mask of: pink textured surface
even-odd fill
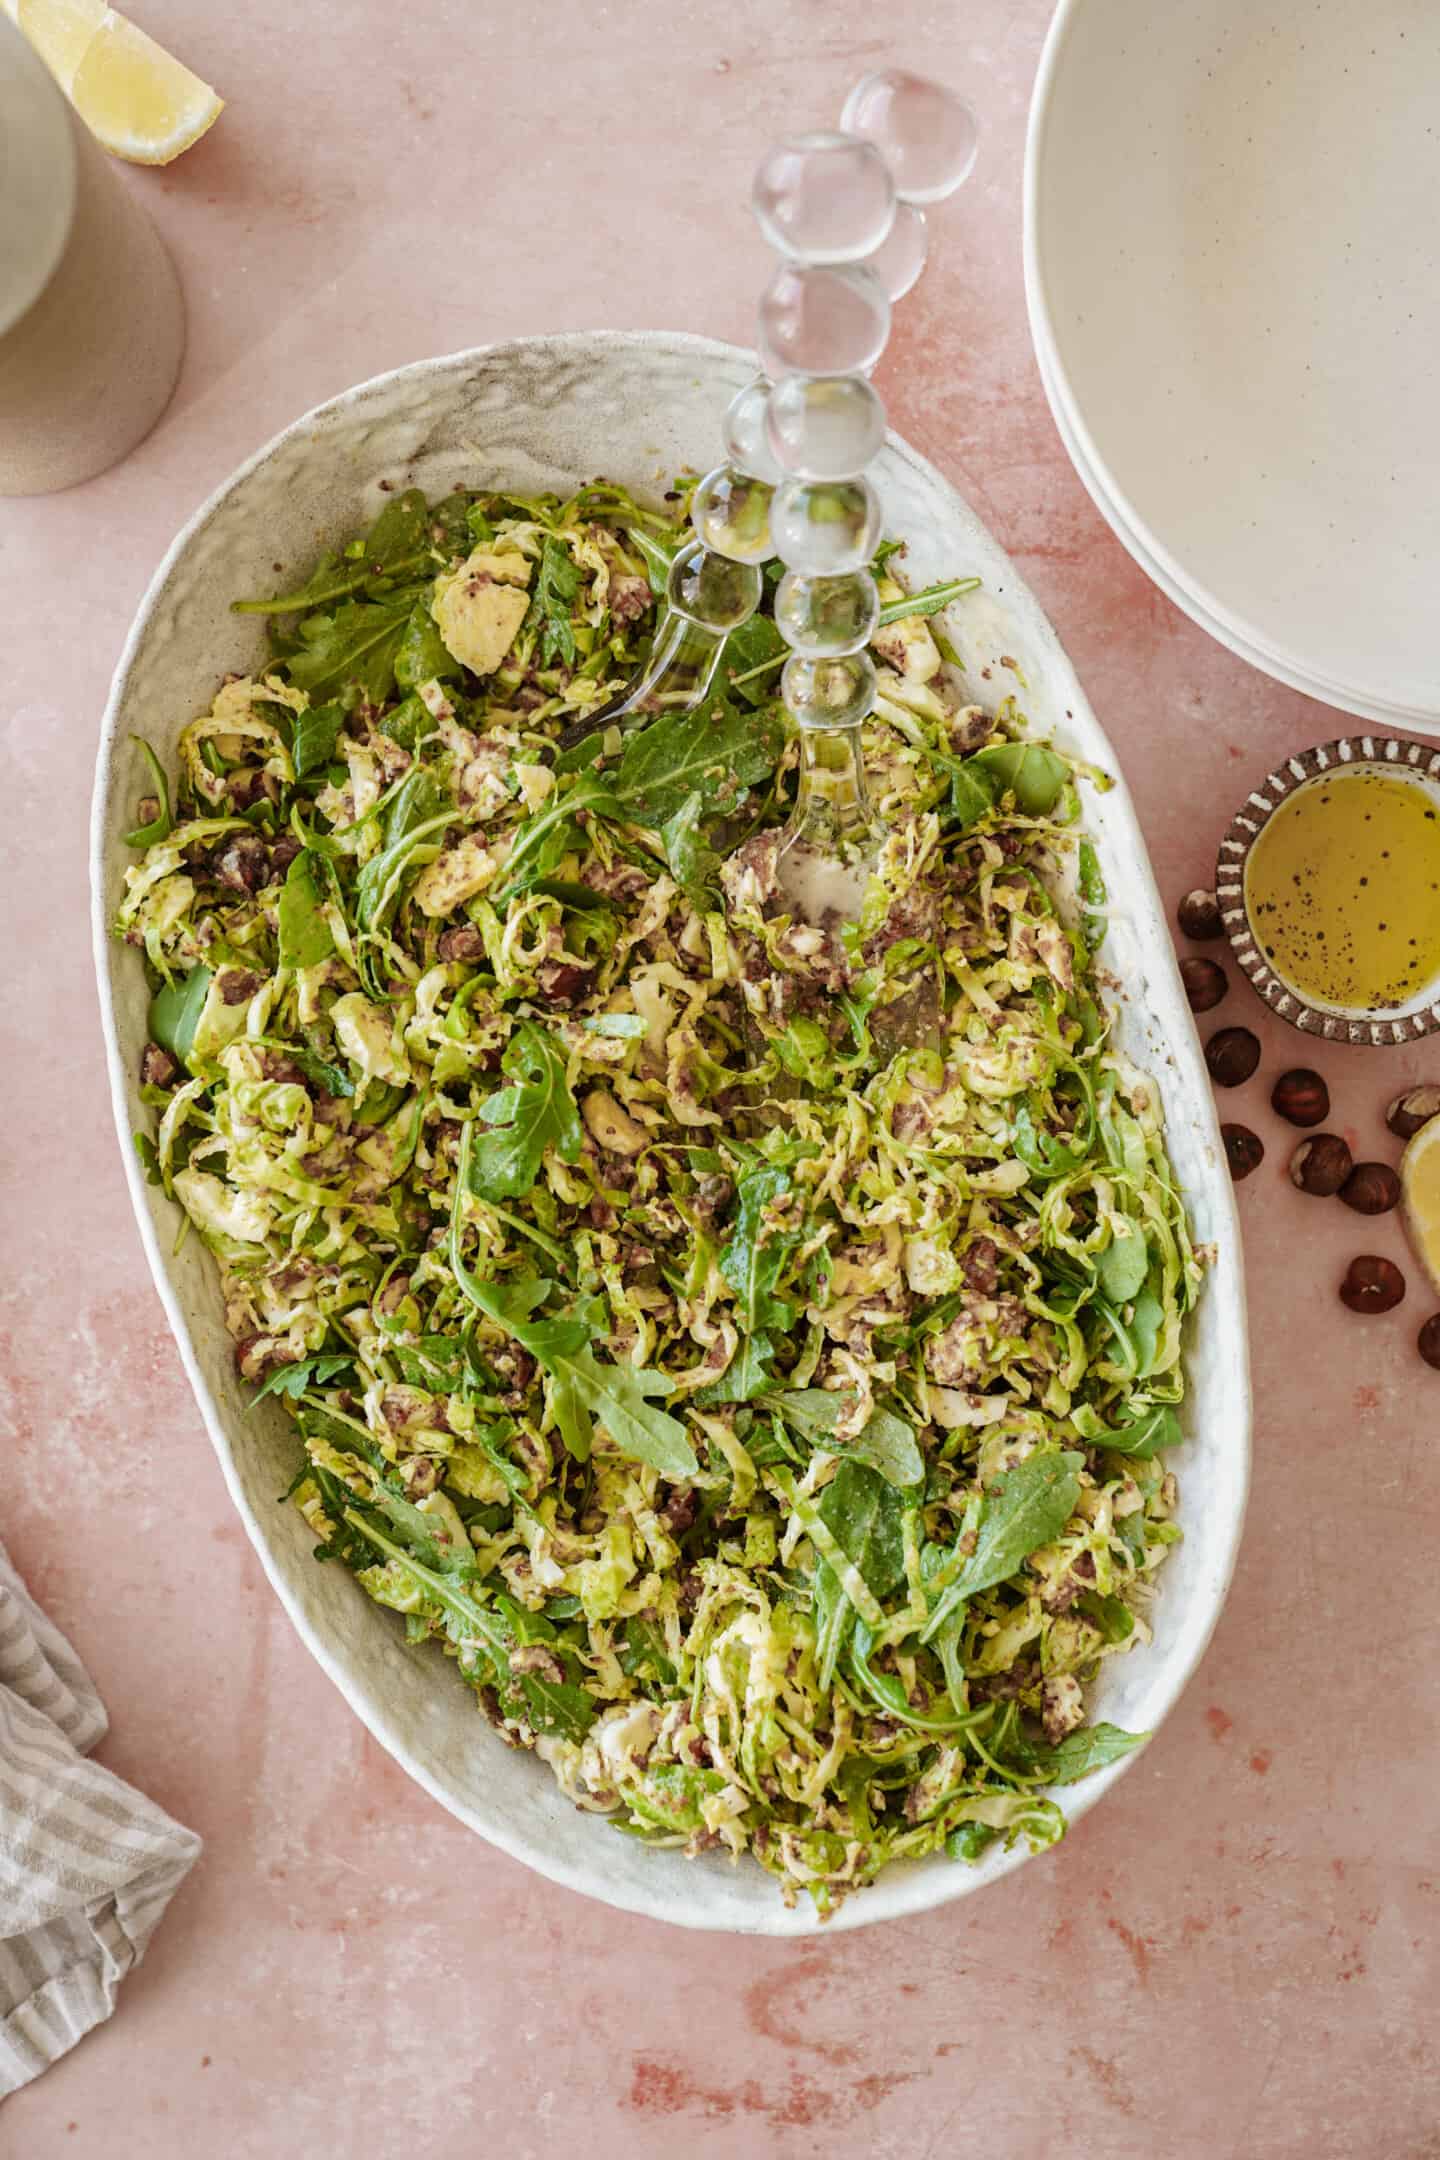
[[[1233,1594],[1199,1678],[1136,1770],[1066,1844],[986,1896],[928,1919],[804,1948],[687,1936],[580,1901],[497,1856],[425,1799],[372,1743],[293,1638],[231,1513],[139,1256],[101,1078],[83,882],[90,767],[107,678],[148,573],[183,516],[252,447],[320,397],[425,353],[541,329],[663,323],[744,339],[763,255],[739,207],[755,154],[784,126],[823,119],[856,73],[893,55],[970,85],[986,121],[982,162],[967,193],[935,216],[935,267],[903,306],[879,380],[899,427],[965,490],[1047,604],[1126,766],[1166,894],[1208,881],[1215,843],[1242,788],[1288,751],[1344,731],[1336,715],[1250,673],[1155,594],[1094,513],[1054,434],[1030,356],[1019,273],[1019,176],[1025,111],[1046,0],[899,1],[885,12],[739,0],[725,10],[563,0],[532,18],[438,0],[210,11],[197,0],[148,0],[141,18],[230,96],[220,127],[170,173],[138,180],[182,266],[192,338],[178,397],[157,434],[112,475],[58,499],[0,506],[6,616],[7,924],[3,1535],[91,1665],[114,1719],[102,1758],[204,1833],[208,1849],[110,2023],[0,2115],[5,2160],[179,2160],[207,2147],[233,2160],[495,2146],[518,2159],[577,2147],[596,2155],[926,2155],[956,2148],[1035,2160],[1061,2146],[1090,2160],[1367,2157],[1432,2160],[1437,2134],[1433,1625],[1440,1380],[1415,1357],[1414,1330],[1433,1306],[1392,1219],[1372,1224],[1292,1193],[1267,1080],[1302,1055],[1322,1065],[1356,1152],[1392,1154],[1379,1112],[1427,1054],[1308,1050],[1239,986],[1216,1019],[1253,1024],[1266,1044],[1261,1076],[1226,1102],[1267,1140],[1266,1164],[1242,1189],[1257,1359],[1257,1459],[1249,1529]],[[1345,1257],[1364,1248],[1402,1259],[1412,1292],[1395,1316],[1354,1320],[1333,1295]]]

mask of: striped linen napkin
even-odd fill
[[[0,2097],[28,2083],[112,2012],[120,1979],[139,1961],[171,1896],[200,1852],[200,1838],[86,1756],[107,1730],[106,1712],[74,1650],[28,1594],[0,1543]]]

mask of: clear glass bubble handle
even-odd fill
[[[770,540],[787,569],[775,599],[775,624],[792,651],[782,677],[782,696],[799,741],[798,796],[780,845],[776,875],[796,912],[812,922],[859,915],[868,874],[883,837],[866,788],[861,731],[875,701],[876,671],[864,649],[879,619],[879,598],[869,566],[882,534],[882,506],[865,471],[884,443],[885,409],[868,378],[888,338],[892,305],[914,286],[925,264],[929,237],[921,204],[937,203],[963,183],[974,162],[977,132],[971,108],[947,89],[898,69],[863,77],[847,98],[839,132],[788,137],[761,162],[751,199],[761,230],[781,258],[759,304],[759,350],[768,372],[740,393],[727,414],[726,445],[738,465],[777,484],[767,506]]]
[[[667,609],[642,674],[596,719],[696,705],[710,692],[728,635],[755,612],[763,597],[762,563],[777,554],[786,566],[775,600],[775,623],[790,652],[780,689],[800,747],[796,805],[782,840],[778,874],[798,911],[810,919],[857,914],[881,836],[866,786],[860,730],[874,706],[876,671],[865,650],[880,613],[871,563],[882,532],[881,500],[865,472],[885,440],[885,408],[867,377],[885,350],[893,308],[924,270],[929,237],[923,210],[958,189],[974,163],[978,129],[971,108],[943,86],[894,68],[871,72],[853,87],[839,129],[788,136],[768,153],[756,171],[750,200],[762,232],[779,259],[759,304],[758,345],[765,370],[734,397],[721,428],[726,461],[698,481],[691,500],[692,539],[676,555],[667,580]]]

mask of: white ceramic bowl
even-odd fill
[[[122,839],[144,780],[128,736],[144,733],[168,759],[181,726],[208,701],[223,671],[252,667],[264,652],[260,628],[227,612],[229,598],[271,586],[276,562],[302,569],[325,543],[372,518],[384,497],[378,483],[566,488],[599,472],[652,494],[680,467],[705,468],[717,452],[719,413],[754,365],[736,349],[672,333],[611,333],[528,340],[412,366],[362,385],[300,420],[236,473],[178,535],[141,605],[116,675],[103,727],[93,814],[94,942],[115,1111],[144,1248],[230,1490],[269,1576],[304,1640],[371,1731],[429,1792],[484,1837],[558,1882],[628,1909],[692,1926],[792,1936],[818,1925],[809,1910],[785,1911],[775,1882],[758,1868],[649,1851],[568,1804],[538,1761],[501,1746],[437,1650],[417,1652],[339,1569],[316,1566],[299,1512],[275,1502],[295,1463],[293,1436],[279,1407],[250,1415],[235,1370],[210,1257],[193,1237],[174,1255],[177,1210],[139,1176],[129,1135],[148,1118],[136,1095],[148,1004],[139,956],[107,936],[128,853]],[[1165,1566],[1154,1646],[1108,1664],[1097,1697],[1102,1715],[1137,1731],[1158,1726],[1197,1663],[1220,1610],[1235,1559],[1248,1481],[1250,1405],[1239,1235],[1209,1087],[1138,826],[1123,784],[1090,801],[1090,820],[1115,908],[1109,963],[1128,987],[1119,1025],[1126,1049],[1154,1072],[1165,1096],[1175,1163],[1191,1199],[1196,1230],[1218,1253],[1189,1347],[1188,1442],[1180,1456],[1186,1538]],[[1113,772],[1116,762],[1051,628],[993,540],[937,472],[892,436],[877,465],[891,529],[907,537],[913,581],[975,571],[985,582],[945,623],[981,696],[999,701],[1022,673],[1034,726]],[[975,1870],[940,1860],[896,1868],[844,1905],[831,1930],[926,1909],[998,1878],[1027,1856],[993,1851]],[[1128,1765],[1120,1763],[1062,1796],[1072,1818],[1094,1804]]]
[[[1426,0],[1314,0],[1305,8],[1257,11],[1243,0],[1180,0],[1156,10],[1125,0],[1061,0],[1042,59],[1033,99],[1026,169],[1026,280],[1033,335],[1056,422],[1095,501],[1142,567],[1206,629],[1266,671],[1320,699],[1392,725],[1440,729],[1440,691],[1433,663],[1433,564],[1440,549],[1440,495],[1435,487],[1433,357],[1440,331],[1440,293],[1421,236],[1440,188],[1440,132],[1422,123],[1440,95],[1440,18]]]

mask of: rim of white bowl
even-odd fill
[[[1092,500],[1140,567],[1201,628],[1263,672],[1318,701],[1380,723],[1440,731],[1440,703],[1414,707],[1366,687],[1323,675],[1290,648],[1269,642],[1259,626],[1239,616],[1189,572],[1134,509],[1091,433],[1060,355],[1043,263],[1039,210],[1040,173],[1063,50],[1086,0],[1059,0],[1041,54],[1029,107],[1022,185],[1022,254],[1027,310],[1043,386],[1063,442]]]
[[[490,1845],[561,1887],[642,1917],[703,1932],[806,1939],[917,1916],[974,1894],[1041,1857],[1023,1842],[988,1857],[981,1870],[921,1864],[896,1866],[828,1918],[775,1900],[740,1923],[728,1912],[692,1904],[679,1912],[655,1894],[640,1895],[607,1881],[600,1865],[570,1865],[535,1837],[514,1834],[478,1813],[416,1760],[380,1705],[358,1703],[339,1662],[288,1588],[231,1460],[231,1445],[196,1358],[189,1327],[151,1220],[127,1110],[129,1076],[122,1060],[109,976],[113,955],[104,855],[112,762],[120,742],[115,723],[150,615],[176,563],[233,492],[274,453],[338,407],[401,377],[415,378],[519,349],[663,344],[697,358],[753,364],[753,354],[731,344],[686,332],[602,330],[519,337],[411,362],[353,385],[297,417],[227,475],[186,521],[166,550],[136,608],[112,680],[101,725],[90,825],[91,929],[111,1106],[134,1217],[153,1282],[228,1492],[272,1588],[302,1643],[353,1713],[411,1778],[450,1814]],[[1253,1463],[1253,1404],[1245,1297],[1244,1255],[1235,1203],[1222,1176],[1214,1186],[1241,1325],[1233,1348],[1244,1411],[1238,1442],[1238,1494],[1220,1579],[1202,1624],[1170,1667],[1154,1733],[1174,1710],[1209,1648],[1233,1583],[1247,1515]],[[1146,1753],[1134,1750],[1066,1792],[1067,1834]],[[892,430],[886,446],[946,494],[956,492],[937,467]],[[1079,705],[1090,706],[1049,619],[1017,573],[1011,589],[1035,609],[1070,673]],[[1163,927],[1165,916],[1146,850],[1142,868]],[[1218,1113],[1207,1095],[1204,1106],[1218,1147]],[[1129,800],[1122,773],[1116,771],[1115,790]]]
[[[1046,325],[1036,325],[1033,339],[1036,362],[1057,431],[1086,492],[1139,568],[1204,632],[1260,672],[1319,703],[1386,726],[1440,732],[1440,719],[1428,711],[1377,702],[1367,709],[1347,702],[1345,688],[1318,675],[1293,671],[1281,660],[1211,615],[1197,598],[1178,589],[1127,519],[1123,506],[1109,497],[1098,474],[1091,470],[1060,394]]]

